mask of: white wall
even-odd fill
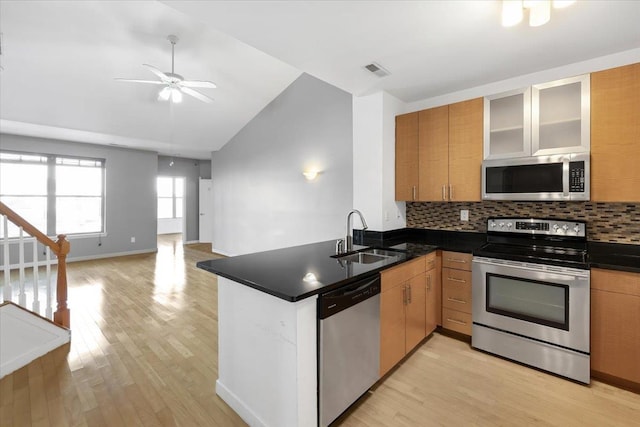
[[[385,231],[405,227],[405,202],[395,202],[395,116],[401,112],[405,104],[396,98],[384,92],[379,92],[372,95],[353,98],[353,135],[354,167],[353,174],[354,196],[353,206],[362,211],[367,221],[370,230]]]
[[[352,98],[345,92],[304,73],[264,109],[219,151],[212,154],[213,228],[213,250],[220,253],[234,255],[338,238],[344,235],[346,216],[353,203]],[[302,173],[307,167],[317,167],[323,172],[314,181],[306,181]]]

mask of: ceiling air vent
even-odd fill
[[[379,77],[384,77],[390,74],[390,72],[385,69],[380,65],[374,62],[364,66],[367,70]]]

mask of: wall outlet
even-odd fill
[[[135,237],[131,237],[131,243],[135,243],[136,239]]]
[[[461,210],[460,213],[460,220],[463,221],[469,221],[469,210]]]

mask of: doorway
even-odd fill
[[[185,177],[158,176],[157,179],[157,235],[177,234],[181,235],[181,239],[184,243],[186,236],[185,213]]]

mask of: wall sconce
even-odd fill
[[[311,181],[312,181],[322,172],[315,170],[307,170],[303,172],[303,174],[306,180]]]

